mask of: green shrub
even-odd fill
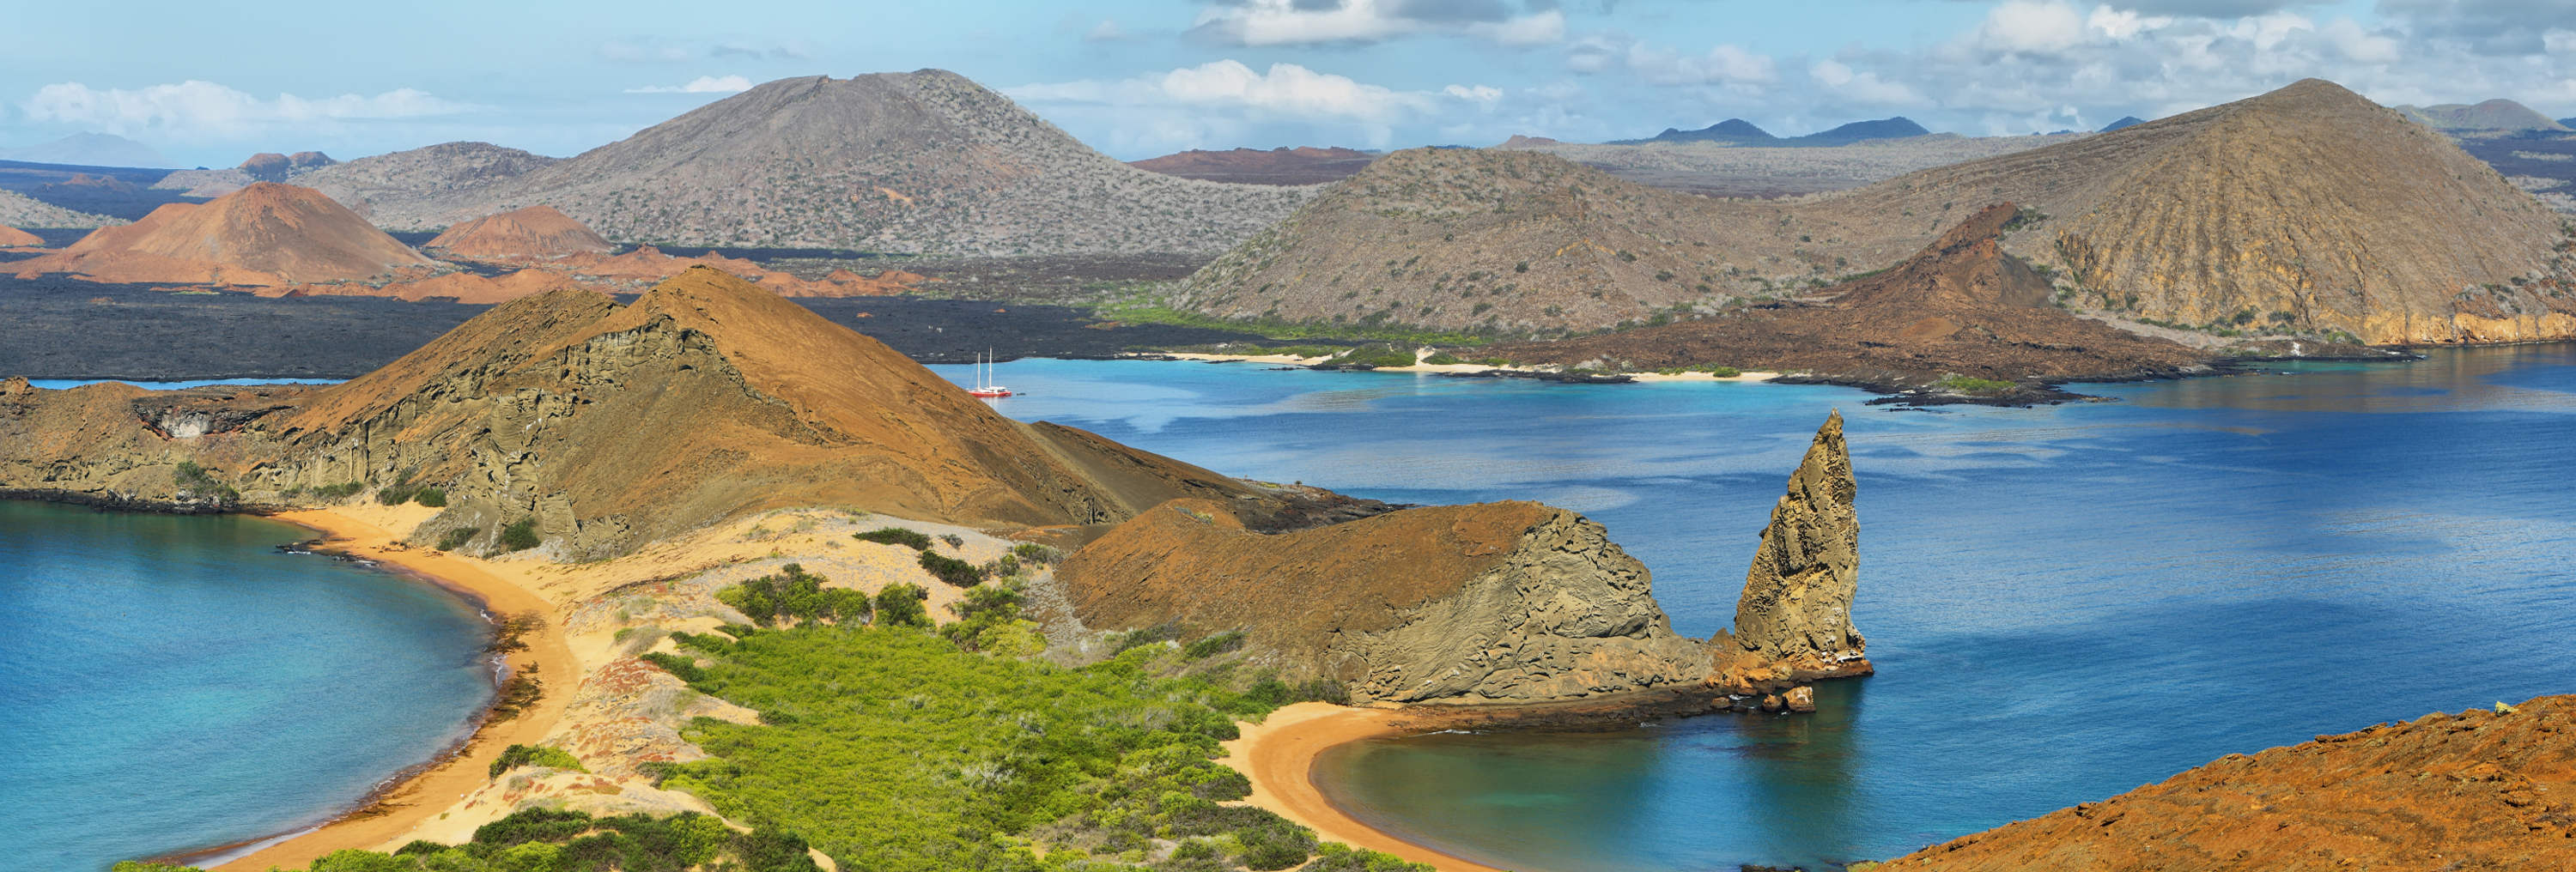
[[[333,500],[342,499],[353,495],[364,489],[364,484],[357,482],[344,482],[342,483],[320,486],[311,489],[310,494],[319,499]]]
[[[866,594],[852,589],[822,587],[823,577],[806,572],[801,565],[791,563],[782,567],[780,574],[758,578],[716,592],[718,600],[742,612],[760,627],[770,627],[789,619],[799,622],[863,623],[870,619],[873,609]]]
[[[1209,635],[1189,644],[1183,648],[1183,656],[1188,659],[1196,660],[1241,649],[1245,641],[1245,632],[1238,630]]]
[[[1993,395],[2002,393],[2017,387],[2016,383],[2011,381],[1987,379],[1955,375],[1950,375],[1934,383],[1933,387],[1938,390],[1951,393],[1982,395]]]
[[[1742,371],[1735,367],[1719,365],[1707,368],[1708,372],[1716,378],[1734,378],[1742,376]]]
[[[422,487],[412,495],[412,500],[418,504],[427,507],[445,507],[447,503],[447,493],[443,488],[431,487]]]
[[[499,537],[499,544],[503,553],[516,552],[534,548],[541,544],[536,529],[536,520],[531,516],[512,523],[503,528]]]
[[[927,535],[910,529],[895,527],[886,527],[875,530],[853,534],[854,538],[864,541],[909,547],[918,550],[926,550],[931,547],[932,539]]]
[[[981,583],[985,577],[985,570],[963,560],[923,550],[919,555],[918,564],[938,580],[956,587],[967,588]]]
[[[657,818],[640,813],[598,818],[582,812],[531,808],[479,827],[469,842],[452,846],[417,839],[389,855],[357,850],[337,851],[312,863],[311,872],[599,872],[684,872],[701,869],[743,870],[747,872],[814,872],[819,868],[807,854],[804,839],[765,826],[737,834],[717,818],[691,812]],[[116,867],[127,872],[160,872],[182,868],[133,863]]]
[[[535,766],[574,771],[587,772],[579,760],[561,749],[545,746],[512,744],[489,767],[489,777],[496,778],[508,770],[522,766]]]
[[[442,535],[437,545],[437,549],[443,551],[453,551],[465,545],[482,532],[480,527],[463,527],[450,530]]]
[[[1010,553],[1024,563],[1041,566],[1050,565],[1060,559],[1060,555],[1056,548],[1036,543],[1022,543],[1013,546]]]
[[[926,589],[906,583],[892,583],[881,589],[874,599],[874,611],[876,624],[888,627],[918,627],[931,625],[925,603],[928,595]]]

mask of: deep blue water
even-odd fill
[[[119,514],[28,502],[0,501],[0,731],[10,753],[0,784],[0,871],[43,872],[101,870],[116,862],[269,836],[317,824],[361,799],[381,780],[453,743],[492,693],[488,665],[479,657],[487,627],[472,606],[428,585],[322,558],[275,554],[270,546],[309,537],[301,528],[250,517]]]
[[[1011,417],[1058,421],[1227,473],[1326,486],[1364,496],[1426,504],[1531,498],[1586,512],[1655,572],[1657,595],[1680,632],[1701,637],[1727,625],[1766,512],[1828,409],[1844,411],[1860,487],[1862,582],[1855,614],[1880,675],[1822,687],[1817,717],[1707,717],[1608,735],[1449,734],[1353,745],[1324,761],[1318,781],[1359,817],[1446,851],[1529,872],[1732,869],[1739,863],[1819,865],[1883,857],[2159,780],[2212,759],[2370,725],[2576,688],[2576,505],[2566,485],[2576,462],[2576,346],[2546,345],[2438,352],[2419,364],[2301,364],[2274,374],[2084,388],[2118,401],[2028,409],[1957,407],[1928,412],[1863,406],[1866,394],[1832,387],[1718,383],[1580,386],[1383,374],[1270,371],[1255,364],[1023,361],[1001,365],[996,379],[1026,393],[997,403]]]

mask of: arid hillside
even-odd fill
[[[2498,341],[2576,336],[2576,306],[2561,259],[2568,238],[2559,217],[2436,133],[2327,81],[2306,80],[2254,98],[2025,151],[1921,171],[1846,192],[1772,204],[1712,200],[1659,192],[1525,152],[1404,152],[1388,157],[1194,275],[1176,297],[1182,305],[1223,317],[1397,324],[1526,332],[1580,331],[1711,309],[1733,297],[1794,297],[1840,276],[1887,267],[1994,202],[2021,202],[2039,213],[2004,248],[2045,270],[2074,307],[2195,328],[2349,337],[2372,343]]]
[[[102,281],[274,286],[310,282],[366,280],[409,268],[430,268],[434,263],[395,240],[339,204],[311,189],[262,181],[205,204],[167,204],[134,224],[100,229],[57,253],[9,265],[18,274],[72,273]]]
[[[1894,139],[1868,140],[1826,147],[1778,145],[1751,141],[1691,140],[1599,145],[1527,140],[1500,146],[1544,151],[1643,185],[1719,197],[1774,198],[1852,189],[1909,172],[2043,147],[2079,138],[2084,134],[1978,137],[1941,134]]]
[[[1282,147],[1268,150],[1237,148],[1225,151],[1191,150],[1129,163],[1134,167],[1172,176],[1222,182],[1276,185],[1310,185],[1336,181],[1359,172],[1377,157],[1372,153],[1337,147]]]
[[[1719,366],[1790,372],[1885,390],[1921,389],[1954,377],[2033,385],[2071,380],[2172,376],[2205,369],[2213,358],[2209,353],[2122,330],[2051,305],[2052,289],[2046,278],[2001,248],[2017,209],[2000,203],[1951,228],[1933,245],[1889,270],[1817,291],[1822,299],[1733,308],[1706,318],[1553,341],[1496,344],[1478,352],[1522,363],[1632,371]]]
[[[2233,755],[2110,799],[2079,805],[1934,846],[1877,867],[1880,872],[2022,872],[2026,870],[2210,870],[2214,872],[2336,872],[2365,869],[2534,870],[2576,868],[2576,696],[2550,696],[2492,710],[2429,714],[2410,723],[2378,726],[2248,755]]]
[[[550,205],[617,241],[984,255],[1222,250],[1292,210],[1309,195],[1301,189],[1202,182],[1143,171],[1098,153],[1009,100],[951,72],[924,70],[836,79],[818,76],[774,81],[687,113],[627,138],[562,161],[492,159],[491,149],[456,144],[365,159],[308,174],[305,179],[393,229],[428,230],[523,206]]]
[[[422,246],[450,257],[489,262],[543,261],[585,254],[607,255],[617,248],[590,229],[549,206],[537,205],[479,218],[455,225]]]
[[[125,222],[105,216],[66,209],[43,202],[14,191],[0,190],[0,225],[24,228],[78,228],[111,226]]]

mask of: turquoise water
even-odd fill
[[[1381,374],[1270,371],[1253,364],[1027,361],[1001,365],[995,379],[1027,393],[996,404],[1013,418],[1055,420],[1225,472],[1424,504],[1528,497],[1584,511],[1654,570],[1658,597],[1681,632],[1700,637],[1726,626],[1767,510],[1827,410],[1844,410],[1859,481],[1864,576],[1855,614],[1881,675],[1822,687],[1817,717],[1709,717],[1602,735],[1446,734],[1350,745],[1323,761],[1318,782],[1353,814],[1415,840],[1499,866],[1537,872],[1704,869],[1875,860],[2074,803],[2106,797],[2216,758],[2418,715],[2576,690],[2576,506],[2564,484],[2576,462],[2576,347],[2548,345],[2438,352],[2419,364],[2302,364],[2267,375],[2086,387],[2118,401],[2031,409],[1865,407],[1866,394],[1832,387],[1698,383],[1587,387]]]
[[[0,871],[102,870],[116,861],[212,847],[310,827],[361,800],[378,782],[457,740],[491,693],[490,666],[479,656],[487,627],[471,605],[429,586],[327,559],[276,554],[271,546],[311,535],[299,527],[248,517],[123,514],[0,500],[0,701],[0,730],[12,753],[0,779]]]

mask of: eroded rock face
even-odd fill
[[[1850,611],[1857,587],[1859,525],[1853,502],[1857,492],[1838,411],[1822,426],[1775,508],[1749,572],[1732,631],[1735,642],[1746,650],[1777,661],[1810,656],[1829,661],[1865,650],[1865,640],[1852,626]]]
[[[1342,681],[1355,702],[1470,704],[1561,702],[1653,690],[1697,688],[1709,675],[1710,657],[1698,643],[1675,635],[1652,596],[1646,568],[1608,540],[1600,525],[1566,510],[1525,502],[1414,508],[1306,530],[1265,535],[1245,529],[1225,505],[1188,499],[1156,507],[1069,556],[1056,572],[1078,617],[1095,629],[1130,629],[1175,621],[1189,637],[1240,629],[1258,659],[1292,677],[1320,676]]]

